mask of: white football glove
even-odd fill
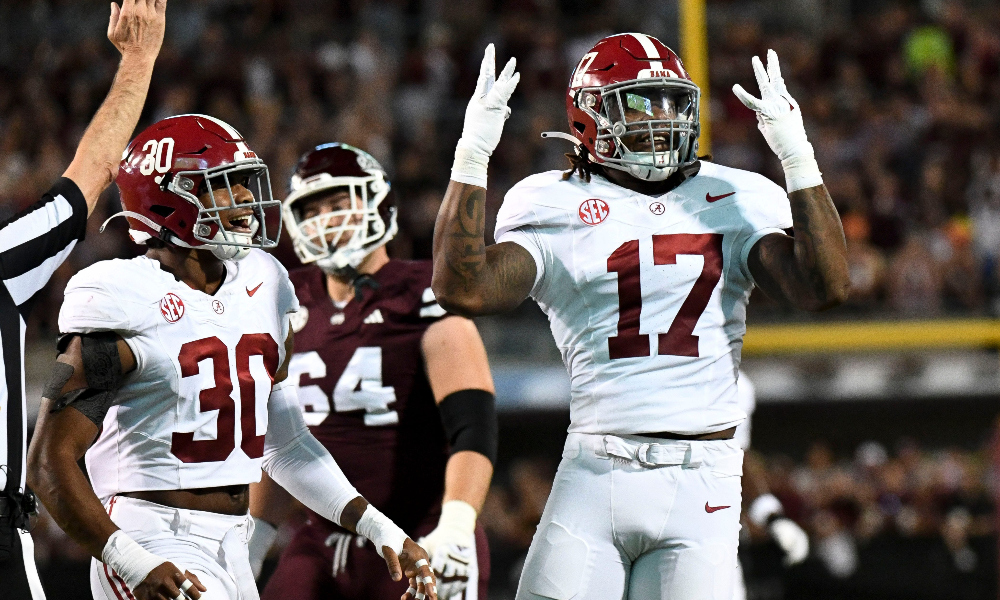
[[[478,575],[478,565],[475,550],[475,534],[476,512],[472,506],[460,500],[455,500],[444,503],[438,526],[430,533],[417,542],[431,558],[431,566],[437,579],[437,592],[439,600],[461,600],[465,598],[465,593],[472,577]]]
[[[451,180],[486,188],[488,160],[500,140],[504,123],[511,113],[507,104],[520,78],[520,74],[514,72],[516,60],[511,58],[499,76],[495,77],[495,49],[493,44],[489,44],[486,49],[475,92],[467,107],[462,136],[457,146],[452,171]]]
[[[733,92],[745,106],[756,112],[759,128],[773,152],[777,155],[782,164],[785,174],[787,192],[791,192],[822,184],[822,177],[816,162],[812,145],[808,142],[799,105],[789,94],[781,75],[776,52],[768,49],[768,63],[766,72],[758,56],[752,57],[752,63],[761,94],[761,99],[748,94],[739,84],[733,85]]]
[[[807,557],[809,549],[809,539],[805,531],[795,522],[782,516],[783,510],[781,502],[771,494],[763,494],[755,499],[750,505],[747,512],[749,520],[762,528],[766,526],[771,536],[786,554],[784,562],[787,567],[800,563]]]
[[[796,523],[790,519],[782,517],[772,521],[768,527],[769,532],[775,541],[785,553],[784,564],[790,566],[800,563],[807,557],[809,550],[809,539],[805,531]]]

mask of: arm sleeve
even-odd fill
[[[303,420],[297,397],[296,386],[287,379],[273,387],[268,404],[268,422],[263,459],[263,468],[277,483],[312,510],[335,523],[339,523],[342,512],[348,503],[360,495],[346,477],[329,452],[309,431]]]

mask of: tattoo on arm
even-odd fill
[[[453,312],[466,315],[490,314],[513,309],[528,296],[535,277],[535,265],[531,255],[517,244],[504,243],[487,246],[485,242],[485,189],[475,186],[451,182],[447,191],[435,225],[434,242],[434,292],[444,307]]]
[[[844,235],[838,213],[824,185],[789,193],[793,219],[794,237],[775,233],[763,237],[752,249],[748,259],[748,266],[758,286],[770,297],[787,301],[797,307],[809,310],[823,310],[838,305],[846,299],[849,283]]]

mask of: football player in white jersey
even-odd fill
[[[288,317],[299,305],[285,269],[264,250],[278,242],[280,202],[272,199],[267,168],[230,125],[205,115],[182,115],[157,122],[134,139],[122,157],[118,182],[132,240],[148,247],[144,257],[98,262],[70,279],[60,314],[60,355],[53,368],[29,455],[29,480],[57,523],[92,555],[91,590],[97,600],[205,598],[235,600],[258,599],[246,545],[252,533],[248,485],[260,480],[262,470],[314,511],[375,542],[394,579],[410,576],[411,588],[403,597],[437,597],[425,552],[357,493],[325,448],[307,431],[293,385],[285,379],[292,340]],[[85,453],[90,483],[76,464]]]
[[[641,33],[606,37],[583,57],[572,76],[567,95],[569,123],[576,149],[570,173],[555,171],[530,176],[509,190],[496,220],[496,245],[485,245],[485,192],[488,160],[500,138],[509,99],[518,80],[513,59],[495,79],[493,48],[488,47],[475,94],[468,107],[449,185],[435,226],[433,291],[443,307],[458,314],[477,315],[511,310],[531,295],[546,313],[571,379],[571,423],[560,468],[524,566],[517,599],[670,598],[732,600],[741,498],[742,450],[732,434],[745,416],[738,406],[736,385],[748,298],[755,284],[771,296],[812,311],[832,307],[846,298],[848,283],[845,243],[840,221],[807,140],[799,107],[785,89],[774,53],[768,53],[768,68],[753,60],[762,98],[733,90],[757,115],[761,131],[784,165],[787,193],[763,176],[698,160],[699,92],[674,53],[657,40]]]

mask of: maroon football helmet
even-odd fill
[[[325,271],[333,272],[349,267],[356,268],[367,255],[393,238],[398,231],[396,205],[384,169],[371,155],[355,147],[341,143],[331,143],[318,146],[301,156],[290,182],[290,193],[283,202],[282,213],[297,256],[305,264],[314,262]],[[336,191],[338,188],[345,189],[351,197],[351,207],[344,210],[329,211],[306,217],[302,209],[310,199]]]
[[[142,245],[153,236],[181,247],[209,249],[220,259],[242,259],[253,248],[270,248],[276,246],[280,232],[280,201],[273,200],[267,167],[248,146],[243,137],[225,122],[206,115],[183,115],[164,119],[147,128],[130,143],[123,154],[117,181],[124,210],[117,214],[128,218],[132,240]],[[237,203],[232,191],[235,185],[244,185],[253,195],[253,202]],[[228,205],[217,204],[214,192],[223,188],[228,191]],[[227,215],[231,228],[226,230],[219,215]],[[274,232],[268,231],[268,213],[271,217]]]
[[[568,87],[567,112],[571,132],[597,163],[628,172],[639,179],[662,180],[681,167],[696,160],[699,131],[699,89],[690,79],[677,55],[657,39],[639,32],[609,36],[599,41],[581,60],[574,72]]]

